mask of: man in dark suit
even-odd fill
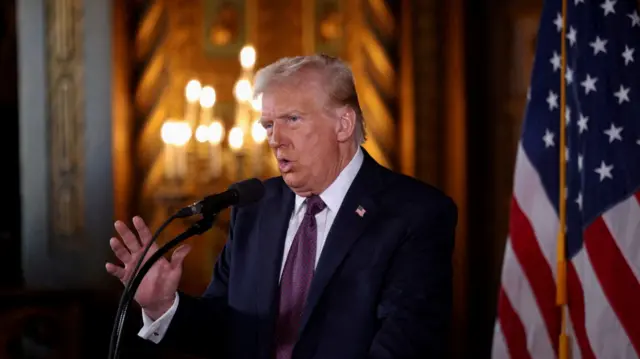
[[[361,146],[365,138],[364,123],[351,71],[341,60],[321,55],[282,59],[258,72],[255,92],[262,94],[262,121],[283,176],[265,181],[265,197],[256,204],[232,210],[229,238],[214,268],[212,281],[202,297],[195,298],[177,291],[183,260],[189,250],[186,246],[176,250],[170,259],[157,263],[143,281],[135,298],[142,308],[144,325],[138,335],[153,342],[211,358],[230,358],[273,359],[443,358],[446,352],[452,297],[452,256],[457,210],[451,199],[432,187],[378,165]],[[111,246],[125,267],[107,263],[107,270],[125,283],[151,234],[141,218],[133,219],[139,239],[119,220],[115,225],[123,241],[112,237]]]

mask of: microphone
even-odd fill
[[[176,213],[175,218],[183,218],[199,214],[205,215],[209,215],[217,213],[230,206],[242,206],[254,203],[260,200],[264,194],[264,186],[262,182],[256,178],[252,178],[247,180],[242,181],[232,184],[227,191],[221,193],[210,195],[201,200],[181,209]]]

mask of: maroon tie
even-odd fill
[[[322,211],[326,206],[319,196],[314,195],[306,199],[306,212],[294,238],[285,263],[280,286],[279,310],[276,328],[276,359],[290,359],[293,348],[298,338],[298,332],[308,292],[314,273],[316,254],[317,228],[315,215]]]

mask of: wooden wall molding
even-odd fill
[[[114,282],[105,281],[104,261],[110,252],[108,241],[113,232],[112,149],[108,146],[112,143],[111,60],[111,0],[17,0],[19,121],[21,234],[21,261],[25,288],[34,289],[46,288],[51,289],[83,288],[104,289]]]
[[[74,248],[83,235],[84,211],[84,123],[84,95],[83,12],[81,0],[46,0],[46,6],[48,102],[50,118],[49,123],[51,185],[50,187],[51,207],[52,245],[57,246],[69,247],[71,243]]]

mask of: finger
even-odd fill
[[[137,252],[140,248],[140,244],[137,238],[123,222],[119,220],[115,222],[114,226],[116,230],[123,240],[128,249],[132,253]]]
[[[130,253],[128,249],[123,245],[121,241],[114,237],[112,237],[109,243],[114,253],[119,260],[124,263],[128,263],[131,259],[132,258]]]
[[[121,267],[111,263],[107,262],[105,265],[106,271],[110,274],[116,277],[120,280],[124,282],[126,272],[125,272],[124,268]]]
[[[174,251],[171,257],[171,265],[172,269],[178,268],[178,267],[182,266],[183,261],[190,251],[192,246],[188,245],[182,245]]]
[[[133,219],[133,223],[139,236],[141,242],[144,247],[146,247],[150,241],[152,237],[152,235],[148,227],[143,219],[139,216],[135,216]]]

